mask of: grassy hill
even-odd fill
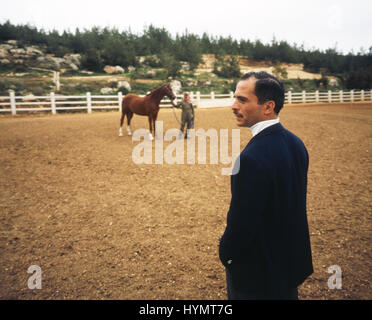
[[[52,91],[67,95],[91,93],[101,94],[101,88],[112,88],[113,93],[120,91],[129,92],[122,88],[117,89],[117,84],[122,81],[127,81],[130,85],[131,91],[140,94],[144,94],[165,82],[174,79],[181,82],[183,91],[199,91],[204,94],[213,91],[217,93],[228,93],[234,90],[237,77],[228,78],[221,76],[217,76],[214,72],[214,66],[218,59],[214,54],[203,54],[197,68],[191,71],[186,62],[176,77],[168,77],[165,68],[151,66],[145,63],[140,64],[119,74],[108,74],[104,72],[93,72],[80,69],[76,70],[60,68],[60,90],[57,92],[53,77],[53,69],[35,68],[35,59],[25,59],[20,49],[27,51],[27,49],[17,47],[13,41],[14,48],[9,50],[6,59],[11,62],[0,70],[0,95],[8,95],[9,90],[14,90],[17,95],[46,95]],[[265,71],[276,74],[285,82],[288,90],[297,91],[306,90],[329,89],[331,77],[323,78],[321,74],[308,72],[304,70],[303,64],[276,63],[269,61],[259,61],[236,55],[241,73],[252,71]],[[38,59],[45,56],[51,59],[55,55],[43,53],[43,48],[33,46],[34,50],[40,53]],[[230,58],[230,55],[225,55],[223,59]],[[332,87],[338,89],[338,85]]]

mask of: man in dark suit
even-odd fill
[[[285,94],[283,84],[275,77],[265,72],[252,72],[244,75],[238,83],[235,92],[235,101],[232,107],[238,126],[249,127],[252,131],[253,137],[241,153],[237,163],[240,167],[238,173],[231,176],[231,190],[232,196],[228,213],[226,229],[220,241],[219,253],[221,261],[226,268],[228,299],[298,299],[297,288],[313,271],[310,241],[306,211],[307,178],[308,166],[308,153],[302,141],[280,124],[278,115],[284,103]]]

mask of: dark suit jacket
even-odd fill
[[[235,175],[231,176],[231,202],[227,217],[227,226],[220,242],[219,252],[220,258],[225,267],[231,272],[233,285],[239,291],[249,293],[256,293],[261,296],[276,297],[301,284],[313,271],[309,233],[306,212],[307,176],[308,168],[308,153],[302,141],[279,123],[265,129],[252,138],[240,155],[240,171]]]

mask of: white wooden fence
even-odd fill
[[[0,96],[0,113],[5,113],[10,112],[13,116],[19,112],[30,111],[47,111],[55,114],[59,111],[63,111],[84,110],[91,114],[93,110],[115,109],[120,110],[123,96],[121,92],[116,95],[92,95],[88,92],[86,95],[74,96],[69,96],[57,95],[53,92],[46,96],[15,96],[14,92],[10,92],[9,96]],[[319,103],[324,102],[328,103],[337,102],[345,102],[372,101],[372,90],[352,90],[350,91],[338,91],[292,92],[290,91],[286,93],[285,103],[289,104],[304,103]],[[222,107],[231,106],[234,100],[232,91],[228,94],[216,94],[212,92],[209,94],[200,94],[200,92],[195,93],[191,92],[191,99],[199,108]],[[163,99],[160,106],[167,107],[171,106],[169,99]],[[177,99],[183,96],[178,94]]]

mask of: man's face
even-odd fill
[[[259,122],[265,120],[264,115],[264,105],[259,105],[257,96],[254,94],[255,84],[257,79],[253,77],[248,78],[248,79],[240,81],[237,85],[234,96],[235,98],[234,104],[232,105],[232,109],[236,117],[236,122],[238,126],[246,127],[250,127]]]

